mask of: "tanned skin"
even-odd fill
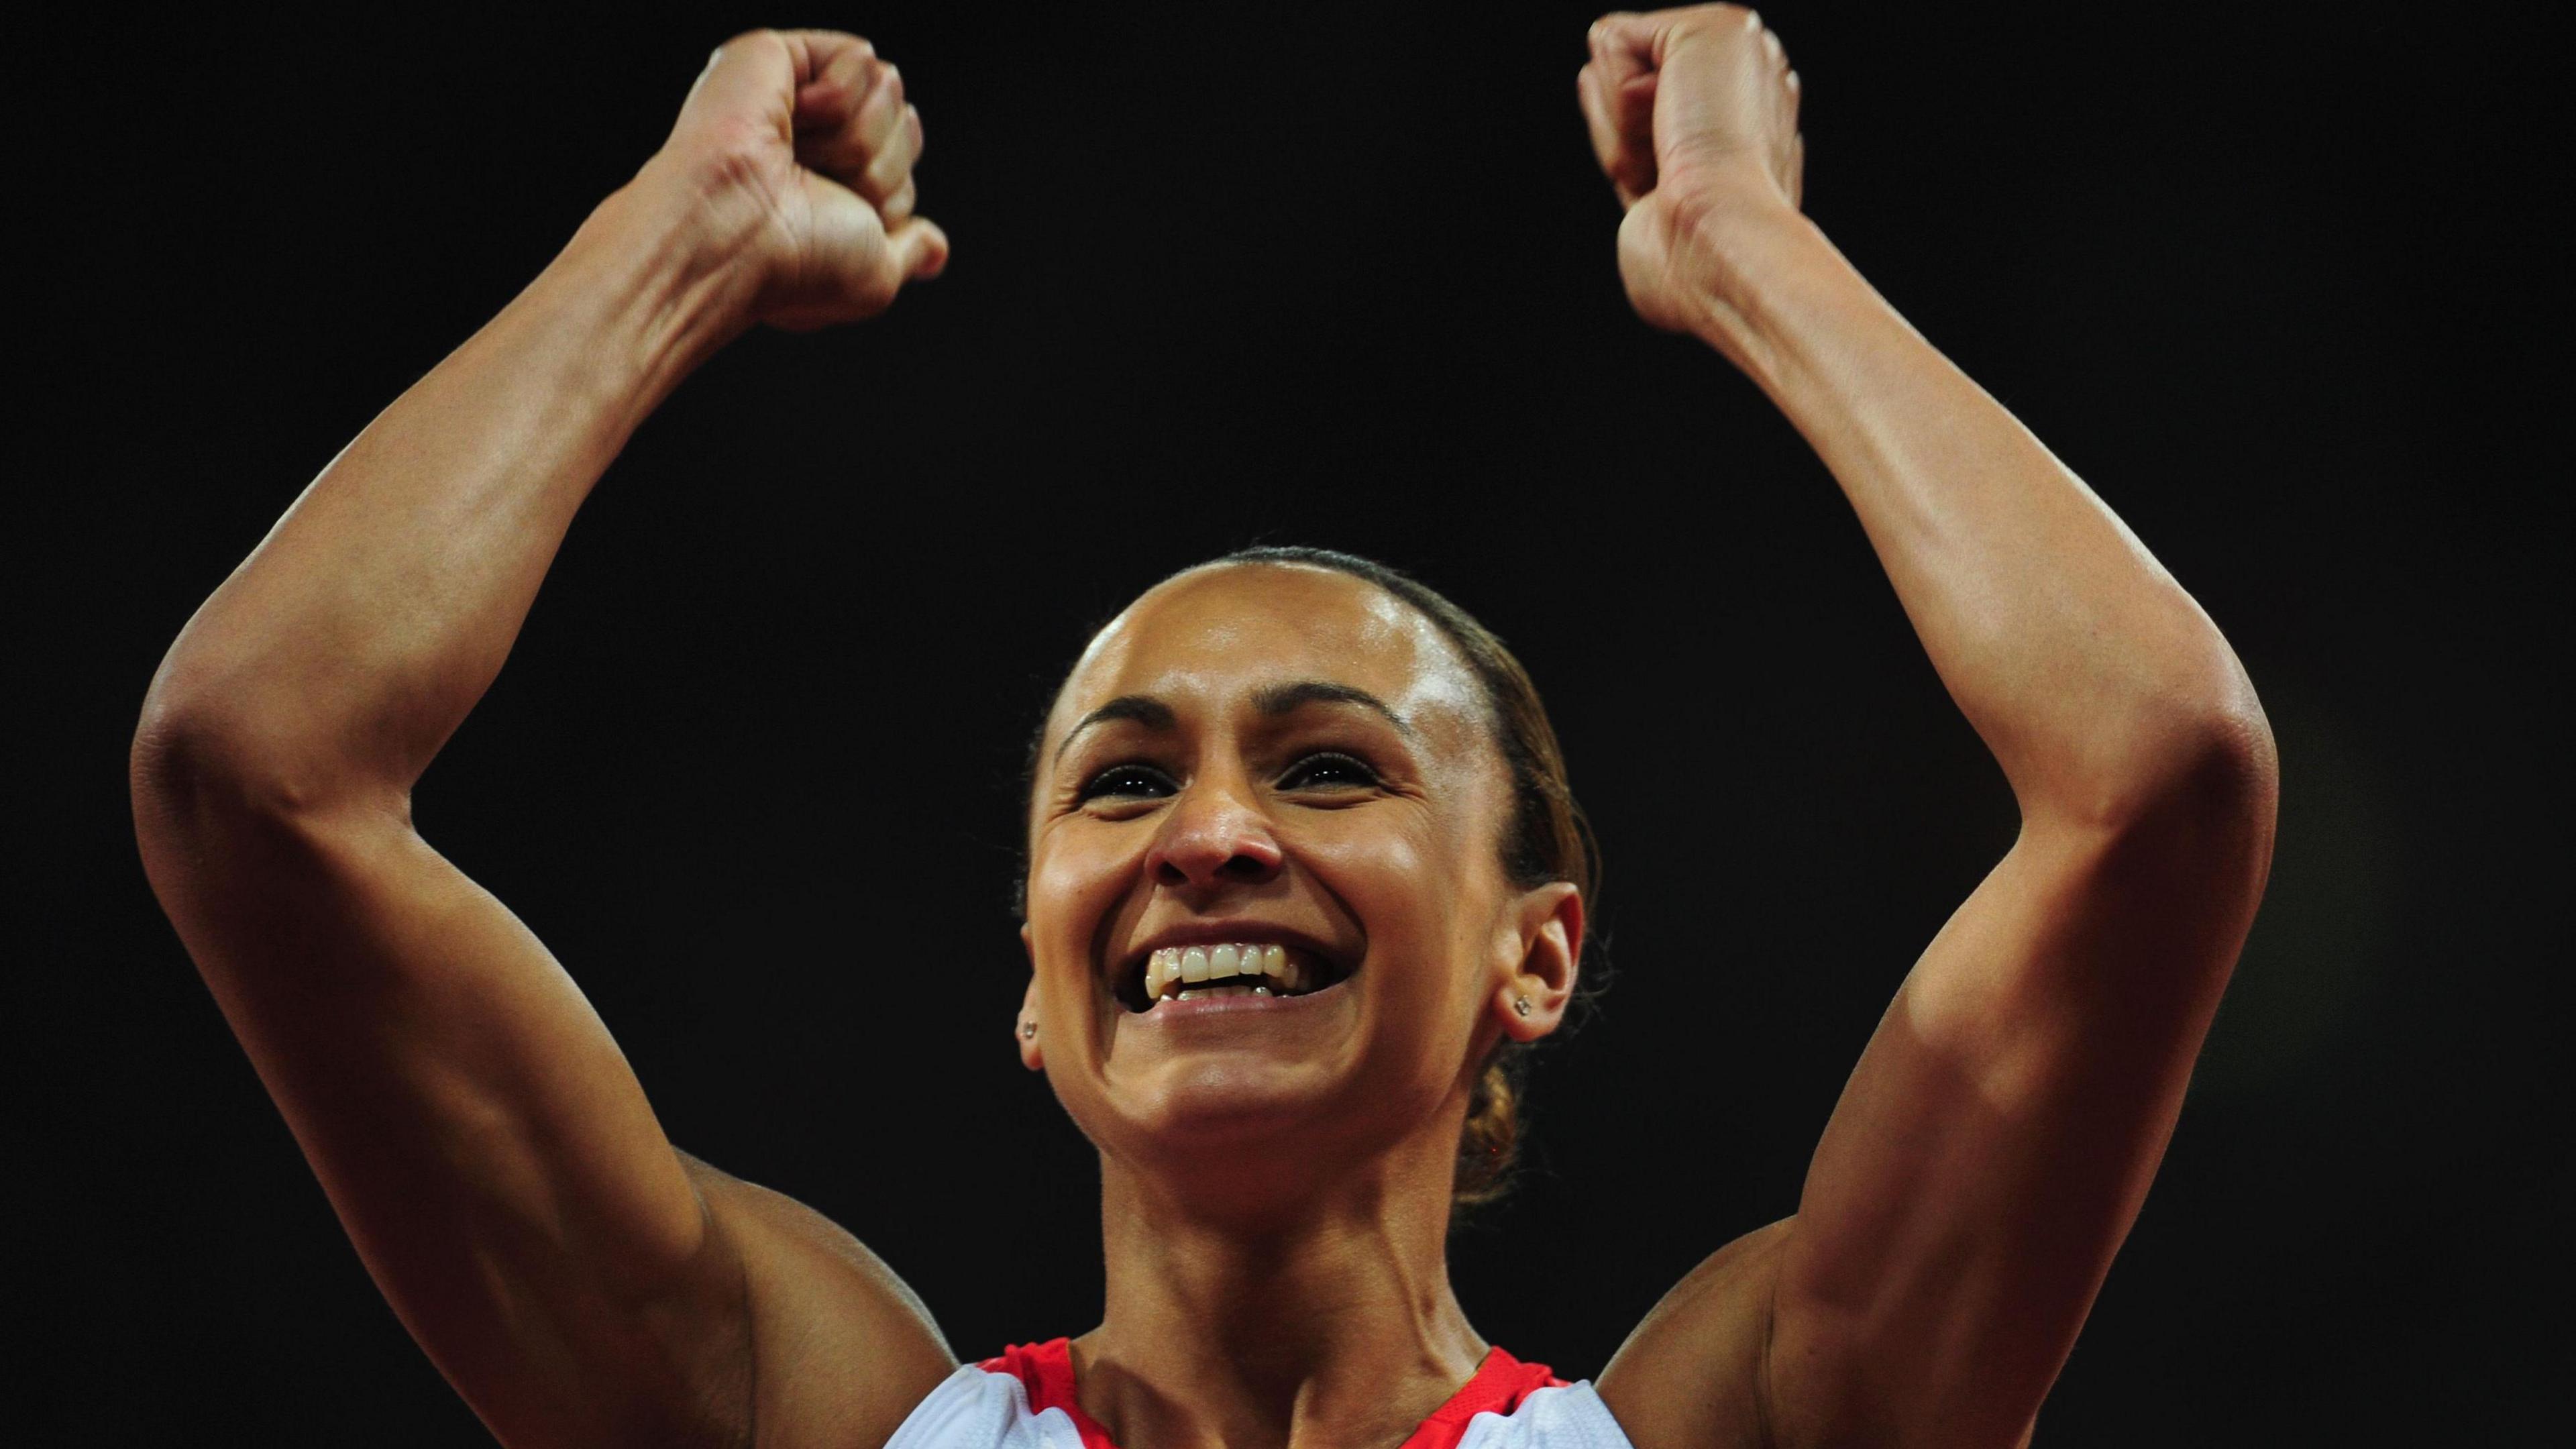
[[[921,121],[867,42],[826,32],[754,32],[718,51],[664,146],[518,299],[359,435],[190,621],[154,680],[132,753],[137,830],[152,883],[395,1312],[507,1444],[879,1445],[957,1362],[921,1303],[860,1243],[810,1210],[677,1151],[601,1021],[543,944],[413,830],[411,787],[498,672],[576,509],[638,423],[694,365],[755,324],[810,328],[867,318],[946,263],[947,238],[912,210]],[[1802,430],[1845,492],[1948,690],[2002,765],[2022,812],[2019,840],[1917,961],[1856,1068],[1813,1159],[1797,1215],[1724,1246],[1666,1296],[1597,1379],[1636,1446],[2009,1445],[2024,1441],[2151,1179],[2268,869],[2277,781],[2270,735],[2242,669],[2206,616],[2076,476],[1892,311],[1801,213],[1796,80],[1776,39],[1746,10],[1708,6],[1601,20],[1577,92],[1602,165],[1625,208],[1617,259],[1637,313],[1726,355]],[[1030,810],[1029,989],[1012,1038],[1101,1151],[1109,1292],[1102,1325],[1075,1340],[1081,1401],[1129,1449],[1392,1446],[1472,1372],[1485,1349],[1450,1292],[1443,1251],[1453,1157],[1475,1067],[1496,1040],[1552,1033],[1577,983],[1585,905],[1570,885],[1512,886],[1498,858],[1510,791],[1467,667],[1429,622],[1365,582],[1311,567],[1197,569],[1149,592],[1095,639],[1053,706]],[[1176,929],[1292,934],[1352,973],[1272,1025],[1162,1031],[1109,994],[1120,960]]]

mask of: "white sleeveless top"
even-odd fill
[[[1075,1397],[1069,1341],[1061,1338],[1043,1343],[1013,1346],[994,1359],[963,1365],[919,1403],[889,1441],[886,1449],[1118,1449],[1104,1428],[1083,1411]],[[1566,1383],[1541,1364],[1523,1363],[1494,1347],[1469,1381],[1408,1438],[1401,1449],[1633,1449],[1588,1380]]]

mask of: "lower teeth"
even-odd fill
[[[1185,1001],[1203,997],[1252,995],[1268,997],[1275,994],[1266,986],[1234,984],[1225,986],[1192,988],[1181,990],[1173,999]]]

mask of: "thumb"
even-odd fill
[[[887,237],[898,274],[907,280],[927,279],[938,276],[943,271],[949,257],[950,245],[943,229],[924,218],[914,215],[890,230]]]

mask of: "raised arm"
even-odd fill
[[[2023,816],[2018,842],[1924,952],[1868,1046],[1813,1158],[1797,1216],[1722,1250],[1660,1305],[1602,1376],[1600,1389],[1641,1449],[1734,1443],[2011,1445],[2025,1438],[2149,1184],[2174,1122],[2189,1069],[2253,915],[2270,857],[2275,789],[2273,744],[2245,674],[2211,621],[2095,496],[2003,408],[1909,327],[1799,212],[1798,84],[1776,40],[1744,9],[1709,7],[1604,18],[1578,87],[1603,165],[1627,206],[1618,253],[1631,300],[1650,323],[1699,336],[1740,366],[1802,431],[1843,488],[1944,683],[2005,770]]]
[[[151,882],[375,1278],[401,1319],[494,1432],[511,1444],[737,1442],[758,1416],[764,1442],[878,1443],[952,1362],[929,1319],[865,1250],[800,1207],[688,1160],[669,1144],[626,1061],[572,980],[520,922],[413,831],[412,785],[497,674],[576,509],[639,422],[695,364],[756,321],[806,328],[870,315],[945,262],[946,238],[911,212],[920,127],[892,69],[847,35],[758,32],[723,46],[699,78],[664,149],[595,212],[537,281],[351,442],[187,624],[153,681],[131,756],[137,834]]]

